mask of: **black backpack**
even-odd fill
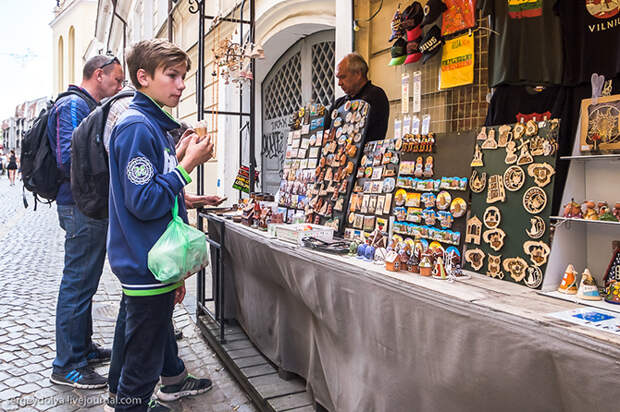
[[[97,104],[91,97],[78,90],[70,90],[59,95],[55,101],[49,101],[46,107],[40,113],[30,129],[26,132],[22,141],[22,148],[20,158],[20,164],[24,189],[33,193],[35,200],[34,211],[39,200],[49,204],[55,200],[60,186],[64,178],[62,171],[58,167],[55,156],[52,152],[47,132],[47,124],[50,111],[55,103],[61,98],[70,95],[76,95],[85,100],[91,111]]]
[[[109,179],[109,169],[108,156],[104,144],[104,133],[106,121],[112,104],[119,99],[133,96],[135,91],[122,91],[104,102],[87,116],[73,132],[71,147],[71,188],[74,200],[79,210],[85,215],[94,219],[103,219],[108,217]]]

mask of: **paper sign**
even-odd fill
[[[412,127],[411,134],[418,135],[416,134],[420,134],[420,120],[418,116],[414,116],[412,122]]]
[[[423,115],[422,125],[421,135],[426,135],[428,134],[430,130],[431,117],[430,115],[426,115],[424,117]]]
[[[413,113],[418,113],[421,109],[421,79],[422,75],[421,71],[417,71],[413,73]]]
[[[399,139],[397,138],[401,138],[402,134],[401,125],[401,120],[399,119],[395,119],[394,124],[394,138]]]
[[[401,112],[404,114],[409,112],[409,73],[402,73],[401,86]]]
[[[593,328],[598,330],[620,335],[620,318],[617,313],[601,309],[589,308],[581,308],[548,314],[546,315],[552,317],[583,326]]]
[[[409,116],[405,116],[403,119],[402,130],[402,134],[403,136],[407,134],[411,133],[411,117]]]

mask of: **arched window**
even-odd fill
[[[261,155],[262,165],[262,177],[263,191],[274,193],[278,190],[288,132],[290,115],[303,104],[307,104],[311,101],[329,106],[334,100],[335,30],[328,30],[313,34],[300,40],[289,48],[280,58],[267,75],[262,83],[262,151]]]
[[[68,79],[70,84],[75,84],[75,30],[72,25],[69,30],[68,39]]]
[[[65,87],[64,86],[64,48],[63,39],[61,35],[58,40],[58,91],[59,93],[63,91]]]

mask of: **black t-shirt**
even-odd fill
[[[384,91],[379,87],[372,84],[369,80],[362,88],[358,94],[354,96],[343,96],[336,100],[325,114],[324,123],[325,131],[331,127],[331,112],[342,105],[348,100],[356,100],[360,99],[366,101],[370,106],[367,131],[365,141],[384,140],[388,128],[389,114],[389,101]]]
[[[568,85],[574,85],[586,82],[590,82],[592,73],[604,75],[606,79],[616,77],[620,72],[620,2],[616,0],[556,0],[555,8],[560,17],[562,28],[565,62],[563,84]]]
[[[562,80],[562,43],[560,19],[553,10],[555,0],[480,0],[477,7],[486,15],[491,15],[491,28],[500,34],[490,33],[488,57],[489,73],[489,87],[495,87],[502,84],[521,85],[560,85]]]

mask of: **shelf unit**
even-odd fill
[[[612,253],[611,242],[620,239],[620,222],[600,221],[550,216],[556,230],[553,235],[552,248],[542,287],[543,292],[557,289],[568,264],[572,263],[580,275],[587,266],[600,286]],[[606,201],[612,206],[620,200],[620,184],[618,184],[618,177],[620,154],[596,155],[581,155],[579,134],[581,125],[579,122],[571,156],[562,156],[559,160],[570,162],[561,204],[565,205],[573,199],[578,202],[589,200],[596,201]]]

